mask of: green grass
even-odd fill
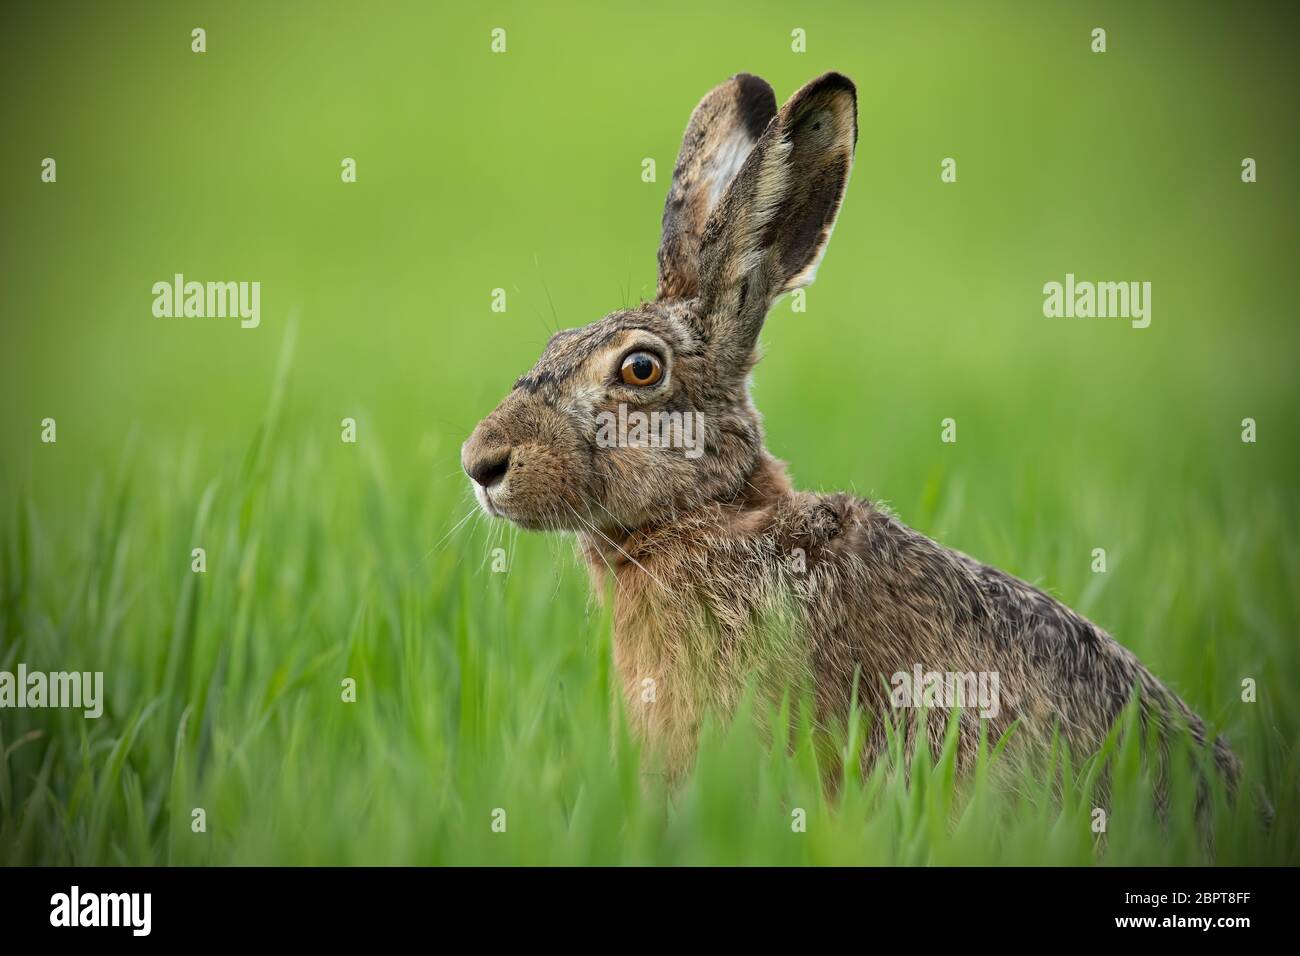
[[[103,670],[105,714],[0,709],[0,863],[1187,863],[1209,858],[1184,805],[1156,824],[1132,743],[1118,748],[1105,839],[1092,833],[1091,763],[1073,754],[1064,785],[1044,771],[999,783],[999,757],[961,781],[944,762],[905,773],[891,760],[823,795],[816,736],[795,700],[786,711],[795,746],[773,753],[747,718],[709,733],[695,774],[672,796],[647,781],[611,687],[610,627],[568,539],[519,533],[473,516],[457,450],[558,326],[575,327],[650,294],[666,182],[690,109],[708,88],[740,69],[769,78],[781,99],[822,70],[845,71],[860,88],[861,139],[842,215],[803,314],[779,302],[767,324],[753,390],[772,448],[802,488],[855,491],[886,503],[919,531],[1046,588],[1113,634],[1227,736],[1278,815],[1263,833],[1248,801],[1214,819],[1214,862],[1300,863],[1300,521],[1293,238],[1300,211],[1293,14],[1282,4],[823,3],[796,12],[781,2],[441,5],[394,0],[376,5],[143,4],[0,5],[0,107],[7,119],[0,183],[0,669]],[[261,327],[151,316],[151,284],[179,272],[195,279],[263,282]],[[1153,324],[1044,318],[1041,288],[1069,272],[1088,279],[1152,281]],[[509,54],[488,52],[493,26],[509,28]],[[1094,26],[1108,28],[1109,53],[1088,52]],[[341,157],[358,159],[358,183],[339,182]],[[189,52],[193,26],[208,28],[208,53]],[[1259,182],[1239,181],[1243,156],[1259,160]],[[58,158],[58,183],[39,182],[44,156]],[[338,440],[343,417],[358,420],[358,443]],[[959,161],[956,185],[938,180],[945,156]],[[807,29],[808,53],[790,52],[792,27]],[[58,443],[39,442],[43,418],[58,420]],[[489,311],[492,289],[508,290],[507,313]],[[958,420],[957,444],[938,440],[947,416]],[[1240,441],[1242,418],[1258,421],[1258,442]],[[657,159],[658,182],[640,181],[644,157]],[[202,546],[208,571],[191,573],[191,549]],[[1090,571],[1096,547],[1107,549],[1107,573]],[[206,810],[207,832],[191,832],[193,808]],[[793,809],[806,810],[806,833],[791,832]]]
[[[1185,798],[1160,825],[1133,733],[1111,755],[1111,794],[1093,797],[1098,760],[1006,776],[993,740],[969,779],[954,774],[952,738],[937,761],[906,761],[898,749],[862,775],[843,731],[833,741],[847,764],[829,797],[806,703],[744,710],[732,724],[709,727],[694,776],[670,795],[646,772],[612,693],[609,620],[592,603],[568,541],[516,535],[473,518],[452,532],[461,482],[398,482],[377,450],[294,437],[276,401],[243,460],[208,478],[183,458],[168,463],[161,495],[144,495],[128,467],[94,482],[74,540],[53,541],[30,499],[11,500],[3,522],[4,668],[68,661],[107,673],[105,716],[87,721],[76,711],[8,711],[0,746],[0,863],[141,864],[153,863],[654,864],[1293,863],[1297,862],[1295,719],[1266,691],[1255,705],[1235,701],[1239,652],[1198,625],[1208,607],[1267,636],[1270,613],[1293,613],[1294,594],[1267,592],[1271,555],[1247,534],[1228,535],[1220,522],[1259,530],[1280,520],[1275,502],[1200,516],[1191,535],[1223,543],[1209,562],[1120,567],[1141,600],[1112,601],[1075,573],[1080,606],[1097,603],[1119,632],[1142,632],[1159,615],[1164,675],[1230,735],[1248,766],[1248,788],[1262,787],[1276,804],[1277,820],[1266,832],[1249,800],[1215,811],[1211,852]],[[958,528],[980,522],[942,480],[924,494]],[[1295,665],[1289,647],[1264,647],[1258,674]],[[1220,584],[1223,566],[1260,591],[1234,601]],[[1053,508],[1056,533],[1078,537],[1067,510]],[[191,572],[190,547],[206,547],[208,571]],[[1025,560],[1051,566],[1056,543],[1035,549]],[[1106,836],[1093,833],[1093,808],[1107,810]],[[490,569],[496,546],[510,555],[506,573]],[[206,811],[207,832],[192,832],[192,810]],[[345,677],[357,681],[356,702],[342,701]],[[770,748],[759,722],[791,746]],[[496,809],[505,810],[506,832],[491,829]],[[792,829],[795,809],[804,810],[806,831]]]

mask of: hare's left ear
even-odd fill
[[[752,151],[706,226],[700,252],[699,316],[709,341],[743,361],[750,353],[769,307],[779,295],[811,283],[830,237],[846,188],[857,138],[856,91],[852,82],[842,74],[828,73],[806,84],[785,104]]]

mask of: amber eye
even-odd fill
[[[663,373],[662,364],[658,358],[650,353],[641,351],[631,353],[625,357],[622,363],[620,373],[623,382],[629,385],[638,386],[652,386],[661,380]]]

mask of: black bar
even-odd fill
[[[1283,869],[1028,869],[1024,868],[767,870],[637,869],[601,870],[302,868],[269,869],[225,868],[201,869],[36,868],[0,871],[0,920],[6,944],[29,938],[52,942],[75,932],[81,941],[103,940],[222,943],[285,938],[300,943],[367,942],[432,933],[449,944],[464,931],[495,941],[518,934],[535,940],[605,928],[663,943],[697,925],[730,941],[781,931],[836,930],[920,944],[1033,937],[1046,944],[1092,938],[1186,941],[1194,935],[1230,945],[1252,933],[1277,934],[1294,922],[1289,909],[1293,873]],[[83,914],[119,913],[118,926],[53,926],[70,912],[74,885]],[[100,894],[149,894],[147,935],[135,933],[144,925],[143,895],[128,910],[121,895],[104,902]]]

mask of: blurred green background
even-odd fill
[[[688,113],[709,88],[739,70],[766,77],[781,100],[823,70],[846,72],[859,86],[860,144],[842,216],[803,314],[781,301],[770,316],[753,388],[770,444],[802,487],[869,494],[928,535],[1048,588],[1111,631],[1230,737],[1281,811],[1273,838],[1239,835],[1238,862],[1295,861],[1300,606],[1296,452],[1297,73],[1295,18],[1287,4],[1092,3],[251,3],[7,4],[0,11],[0,99],[3,103],[0,397],[3,608],[0,667],[104,669],[109,712],[97,723],[59,712],[0,712],[0,862],[996,862],[1050,862],[1182,862],[1203,857],[1198,841],[1136,831],[1102,846],[1059,807],[1035,816],[989,806],[920,810],[901,779],[835,807],[817,793],[814,770],[734,741],[707,752],[699,778],[675,801],[645,792],[608,695],[608,633],[569,544],[472,520],[458,445],[538,354],[548,335],[652,296],[662,203]],[[261,327],[245,331],[232,319],[155,319],[151,286],[180,272],[189,280],[261,281]],[[1077,278],[1152,282],[1152,322],[1044,318],[1042,285]],[[823,809],[803,841],[791,841],[786,810],[795,794]],[[510,836],[488,833],[488,810],[513,801]],[[494,576],[485,559],[497,544],[509,550],[510,573]],[[344,675],[361,678],[357,705],[337,701]],[[192,834],[189,807],[208,807],[209,833]],[[190,548],[207,547],[208,575],[190,574]],[[1240,703],[1241,678],[1259,681],[1259,703]],[[338,440],[343,417],[358,420],[358,444]],[[1095,547],[1107,548],[1109,573],[1089,572]],[[40,182],[42,158],[57,159],[57,184]],[[957,159],[957,183],[940,183],[942,158]],[[939,442],[944,417],[957,419],[957,444]],[[40,443],[44,417],[57,419],[58,443]],[[1240,181],[1242,158],[1258,161],[1258,183]],[[356,158],[358,182],[340,182],[342,158]],[[207,53],[191,53],[192,28],[207,30]],[[1258,442],[1241,442],[1242,418],[1258,421]],[[1089,51],[1096,26],[1107,29],[1107,53]],[[506,29],[507,53],[490,52],[494,27]],[[656,160],[658,182],[641,182],[642,159]],[[792,29],[806,30],[807,53],[791,52]],[[496,287],[507,290],[507,312],[489,309]]]

